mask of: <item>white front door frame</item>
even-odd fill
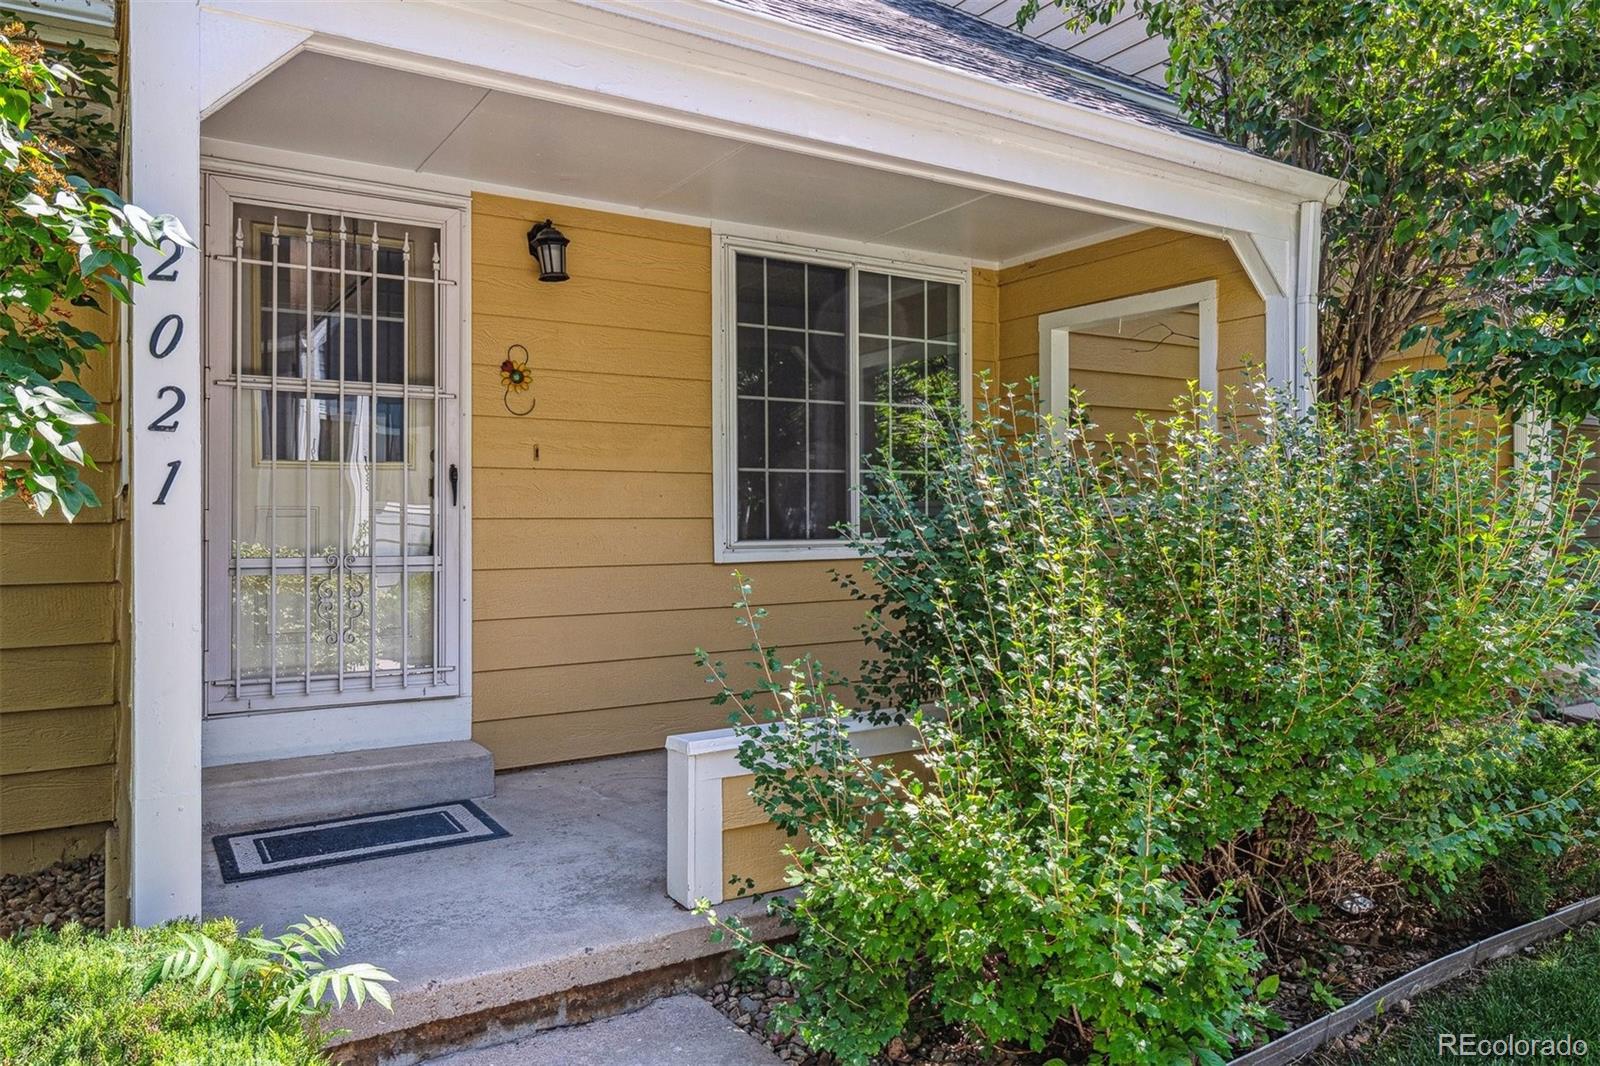
[[[215,354],[233,349],[230,287],[235,203],[281,205],[288,211],[312,211],[408,222],[439,229],[444,270],[455,283],[444,289],[441,302],[441,384],[453,401],[442,405],[445,416],[437,431],[443,457],[439,468],[456,467],[456,494],[441,480],[446,596],[439,599],[441,636],[458,692],[454,696],[418,699],[401,696],[355,703],[302,700],[304,706],[207,713],[203,728],[201,763],[205,766],[471,739],[471,566],[470,353],[470,200],[464,196],[382,189],[322,174],[273,172],[269,177],[248,166],[202,159],[205,170],[205,249],[208,261],[206,333],[207,403],[211,403],[216,379],[229,377],[231,368],[216,365]],[[213,435],[207,441],[208,506],[223,506],[231,498],[229,449]],[[227,549],[214,536],[208,541],[206,582],[227,581]],[[227,656],[226,629],[210,616],[208,656]]]

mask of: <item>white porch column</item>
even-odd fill
[[[136,291],[131,317],[127,417],[130,421],[132,577],[130,790],[130,914],[135,924],[146,925],[201,911],[202,534],[202,374],[200,306],[201,255],[196,248],[143,251],[147,284]],[[199,10],[195,3],[134,0],[128,6],[130,199],[149,211],[176,215],[193,235],[200,235]]]
[[[1297,396],[1302,406],[1308,407],[1315,401],[1319,367],[1320,264],[1323,204],[1319,201],[1307,201],[1300,205],[1296,279],[1296,312],[1295,316]]]

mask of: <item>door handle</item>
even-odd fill
[[[458,506],[458,488],[459,478],[458,469],[455,464],[450,464],[448,471],[448,477],[452,500],[452,506]]]

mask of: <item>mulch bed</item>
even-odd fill
[[[73,921],[92,929],[104,928],[104,856],[98,853],[82,859],[59,863],[33,873],[17,875],[0,875],[0,939],[39,928],[58,929]]]

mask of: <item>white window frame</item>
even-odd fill
[[[1044,413],[1051,416],[1065,416],[1069,409],[1070,337],[1072,331],[1112,318],[1136,316],[1199,306],[1198,387],[1216,398],[1218,386],[1218,326],[1217,281],[1211,280],[1049,312],[1038,317],[1040,394]]]
[[[447,477],[440,479],[436,491],[443,497],[438,535],[443,542],[442,588],[436,592],[438,639],[447,676],[424,692],[384,687],[372,691],[253,696],[223,711],[211,680],[229,654],[231,617],[210,608],[204,621],[206,764],[333,750],[455,739],[462,710],[470,715],[470,646],[465,637],[470,608],[470,455],[464,429],[470,417],[470,362],[467,351],[470,275],[466,204],[455,198],[413,199],[346,181],[334,183],[208,170],[204,176],[206,277],[205,306],[206,605],[216,603],[214,589],[228,586],[229,549],[213,535],[212,508],[231,498],[230,442],[215,430],[212,404],[230,388],[216,383],[231,376],[232,368],[218,363],[222,353],[231,353],[233,220],[236,205],[254,204],[282,210],[353,216],[438,229],[443,274],[455,282],[442,290],[439,310],[441,391],[451,397],[436,428],[440,471],[458,468],[457,495],[452,501]],[[314,712],[317,730],[297,744],[282,737],[282,728],[257,729],[249,723],[292,712]]]
[[[713,226],[712,288],[713,336],[713,449],[714,561],[718,563],[809,559],[842,560],[858,558],[860,553],[845,542],[806,540],[739,540],[737,527],[736,348],[736,256],[741,253],[843,268],[849,270],[848,386],[848,486],[851,514],[858,514],[860,491],[859,388],[858,269],[954,284],[959,290],[960,326],[958,349],[961,407],[966,418],[972,411],[972,260],[964,258],[911,252],[883,245],[774,230],[720,225]]]

